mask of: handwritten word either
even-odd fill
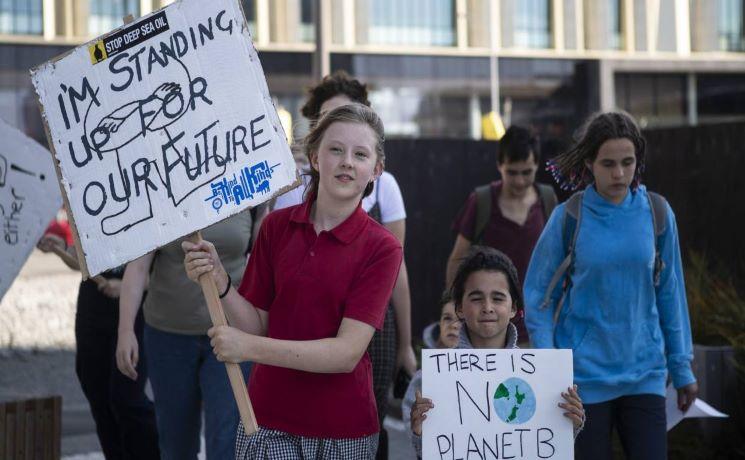
[[[9,245],[16,245],[19,240],[19,228],[18,224],[20,220],[20,216],[22,211],[25,198],[19,194],[17,194],[15,188],[11,188],[11,192],[13,199],[7,209],[0,204],[0,214],[2,214],[3,220],[3,225],[4,241]]]

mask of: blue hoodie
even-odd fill
[[[629,192],[622,203],[616,205],[601,197],[591,185],[586,189],[582,202],[582,215],[575,251],[576,256],[572,284],[556,324],[552,321],[556,303],[560,296],[561,286],[557,287],[548,306],[540,309],[545,292],[556,269],[565,257],[563,229],[565,205],[561,203],[553,212],[534,250],[524,284],[526,322],[534,348],[572,348],[574,357],[574,380],[585,403],[599,403],[626,395],[653,394],[664,396],[668,370],[676,389],[696,381],[691,370],[692,352],[691,334],[675,217],[668,205],[665,231],[661,238],[660,250],[664,265],[659,286],[653,286],[655,239],[651,212],[644,185],[635,192]]]

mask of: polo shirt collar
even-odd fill
[[[345,244],[349,244],[359,235],[366,225],[368,220],[368,214],[362,209],[361,200],[354,212],[344,221],[329,231],[336,239]],[[303,203],[292,210],[290,217],[290,221],[313,226],[310,221],[310,211],[315,200],[315,196],[309,196]]]

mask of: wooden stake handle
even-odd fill
[[[258,427],[252,407],[243,375],[238,364],[230,363],[225,363],[231,386],[238,406],[241,419],[243,423],[246,434],[249,435],[257,431]],[[215,281],[211,274],[207,273],[200,276],[199,281],[206,299],[210,316],[214,326],[227,325],[227,321],[224,313]],[[201,233],[197,232],[190,235],[187,239],[191,242],[197,244],[202,241]]]

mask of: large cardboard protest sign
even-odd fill
[[[455,350],[422,350],[423,396],[432,399],[434,406],[428,413],[423,425],[423,459],[555,459],[574,459],[573,425],[557,404],[564,401],[560,394],[573,384],[572,350],[523,350],[459,349]]]
[[[273,106],[262,69],[238,0],[183,0],[123,26],[31,71],[56,159],[66,204],[73,218],[80,260],[85,274],[93,275],[134,259],[154,249],[260,203],[296,182],[297,173],[280,121]]]
[[[2,229],[2,238],[0,242],[0,300],[4,296],[47,226],[61,206],[62,202],[50,154],[45,148],[5,122],[0,119],[0,200],[0,217]]]

